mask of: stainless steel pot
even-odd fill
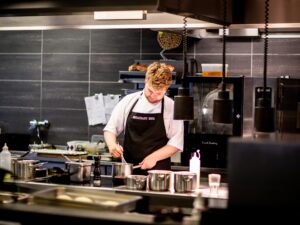
[[[73,182],[85,182],[90,180],[91,174],[91,170],[92,164],[90,161],[86,161],[83,160],[79,161],[69,161],[65,162],[66,168],[70,177],[70,181]]]
[[[125,179],[127,175],[128,176],[132,174],[133,167],[133,164],[129,163],[119,163],[117,162],[113,164],[113,170],[112,172],[113,178]]]
[[[144,190],[146,186],[147,178],[147,176],[143,175],[130,175],[126,176],[126,186],[128,189],[137,190]]]
[[[14,175],[19,179],[30,180],[28,179],[33,179],[35,176],[35,168],[40,166],[41,165],[37,163],[40,161],[36,160],[14,160],[14,167],[13,172],[14,170]]]
[[[165,170],[150,170],[148,171],[149,175],[149,189],[155,191],[168,191],[170,187],[170,180],[172,172],[173,171]]]
[[[183,193],[187,192],[191,192],[195,191],[196,187],[196,180],[197,176],[196,173],[191,172],[187,171],[177,171],[179,172],[174,172],[174,188],[175,192],[179,192]]]

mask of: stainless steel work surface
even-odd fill
[[[111,211],[126,212],[134,210],[136,206],[137,201],[142,198],[139,196],[125,195],[125,194],[96,190],[85,190],[76,188],[66,187],[56,187],[40,191],[33,194],[33,201],[38,204],[54,205],[66,207],[70,207],[84,209],[89,209]]]

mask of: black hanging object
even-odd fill
[[[232,123],[232,119],[233,109],[232,111],[233,105],[233,101],[229,99],[229,92],[227,91],[220,91],[218,94],[218,99],[216,99],[214,100],[213,109],[213,121],[219,123]]]
[[[225,67],[226,63],[226,34],[225,36],[226,28],[226,27],[227,5],[227,0],[223,0],[224,6],[224,12],[223,37],[223,41],[222,70],[222,89],[218,94],[218,98],[214,100],[213,109],[213,121],[217,123],[224,123],[228,124],[232,123],[233,119],[233,102],[230,98],[229,93],[230,92],[226,90],[225,75],[226,71]]]
[[[264,74],[263,72],[264,78],[263,93],[262,98],[258,99],[258,102],[256,108],[255,106],[254,125],[256,131],[261,132],[274,132],[275,130],[275,110],[272,106],[271,99],[267,97],[266,91],[267,83],[267,65],[268,43],[268,36],[269,32],[268,30],[269,8],[269,0],[265,0],[265,31],[264,52]]]
[[[188,74],[187,56],[187,37],[186,22],[186,18],[184,18],[183,42],[183,71],[182,82],[182,86],[178,88],[178,93],[179,94],[174,97],[174,119],[177,120],[192,120],[194,119],[193,98],[194,97],[191,97],[189,92],[190,92],[188,85],[185,79],[186,79],[186,75]]]
[[[193,98],[189,96],[189,89],[184,87],[179,87],[178,90],[178,95],[174,97],[175,104],[174,105],[174,119],[177,120],[189,120],[193,119],[194,115],[193,114]]]
[[[272,106],[271,108],[271,100],[267,98],[259,98],[258,101],[257,105],[255,108],[255,116],[254,121],[256,130],[260,132],[273,132],[275,129],[275,110]]]

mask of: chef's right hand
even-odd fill
[[[122,153],[123,155],[123,147],[117,143],[116,144],[109,149],[109,150],[111,154],[114,158],[118,158],[121,157]]]

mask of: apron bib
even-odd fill
[[[162,99],[162,105],[160,113],[136,113],[132,111],[139,99],[133,104],[127,119],[125,130],[124,143],[124,157],[126,161],[131,163],[134,165],[138,165],[144,158],[158,149],[166,145],[168,141],[165,128],[163,116],[164,108],[164,99]],[[157,162],[155,166],[151,169],[170,170],[171,166],[170,158],[168,158]],[[147,174],[147,170],[135,169],[133,171],[134,174]]]

